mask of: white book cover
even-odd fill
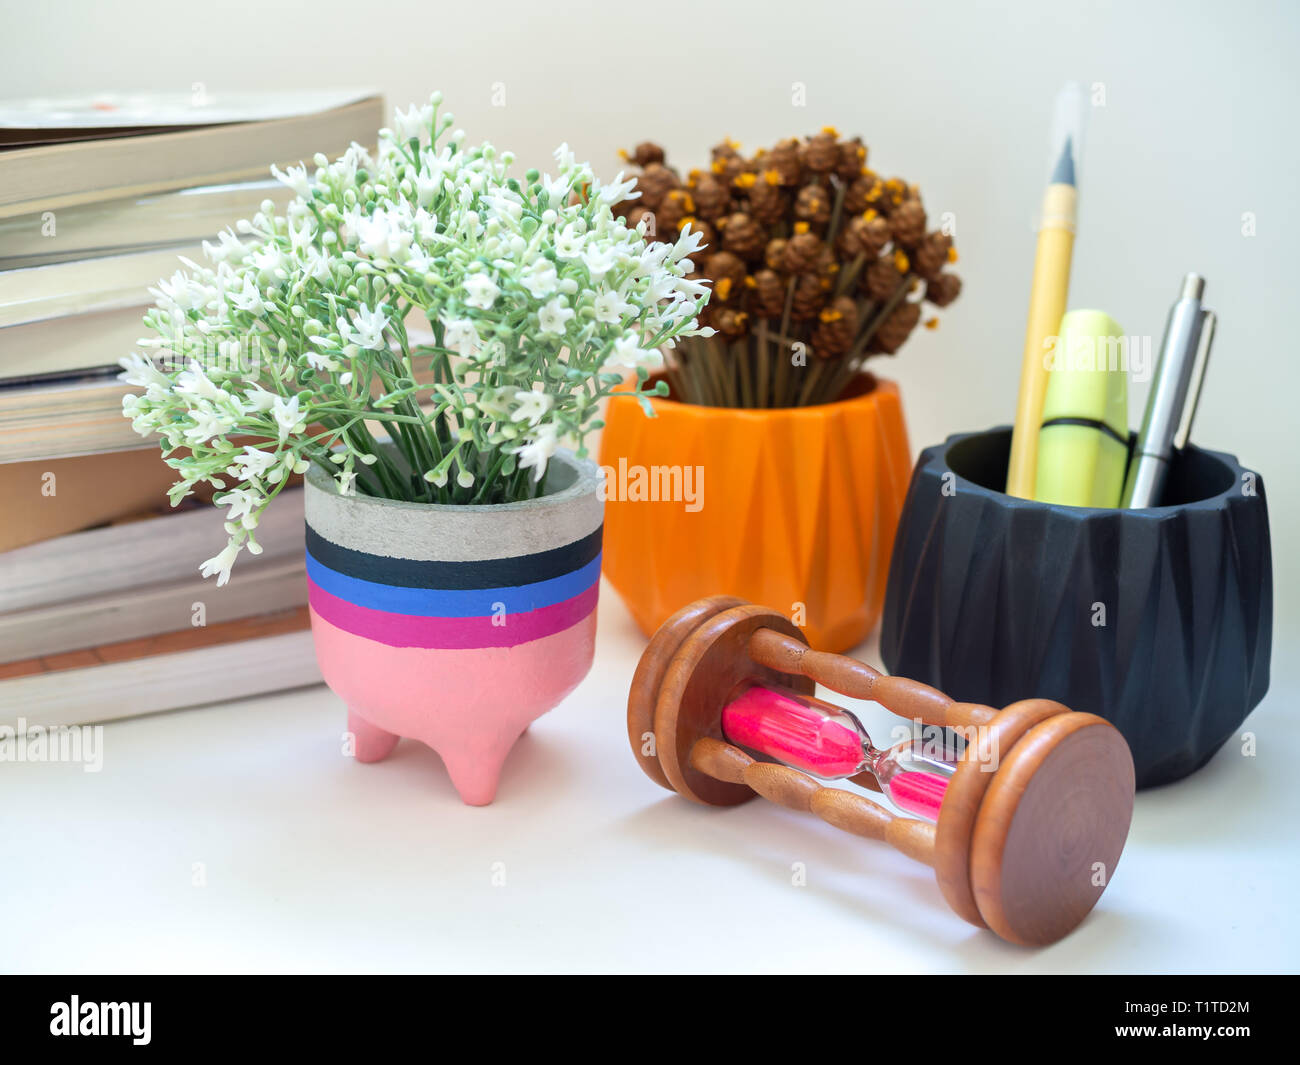
[[[204,186],[83,204],[52,212],[39,212],[0,219],[0,269],[15,269],[162,245],[192,243],[210,240],[242,219],[250,219],[269,198],[281,213],[294,194],[281,182],[269,179]]]
[[[0,130],[68,130],[161,127],[173,128],[273,120],[323,112],[343,107],[377,94],[372,89],[257,91],[210,91],[197,82],[188,93],[110,93],[57,97],[35,97],[0,100]]]

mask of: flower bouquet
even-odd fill
[[[691,277],[713,288],[700,320],[714,332],[681,338],[653,383],[668,383],[670,394],[649,400],[659,417],[644,424],[626,400],[611,402],[601,459],[608,468],[686,468],[707,482],[706,504],[690,513],[671,501],[634,505],[615,499],[607,510],[605,572],[645,632],[651,633],[676,609],[703,596],[725,592],[755,602],[785,603],[817,648],[845,651],[866,637],[880,615],[893,536],[907,483],[911,460],[897,387],[865,371],[870,358],[896,353],[921,322],[933,328],[938,320],[925,309],[949,306],[961,291],[951,233],[930,228],[917,186],[898,178],[882,178],[866,166],[867,146],[827,129],[806,139],[789,138],[747,157],[729,140],[713,148],[710,166],[679,176],[656,144],[644,143],[625,156],[640,168],[635,181],[641,196],[616,208],[628,223],[669,238],[696,232],[707,247]]]
[[[281,217],[271,204],[203,248],[207,257],[159,283],[146,323],[156,334],[124,362],[124,380],[144,390],[124,400],[124,413],[142,435],[156,434],[178,480],[170,494],[174,504],[206,481],[226,511],[227,546],[201,568],[224,583],[240,550],[258,551],[258,518],[294,474],[307,474],[308,574],[313,631],[324,678],[346,702],[358,759],[382,758],[401,735],[417,736],[441,752],[466,802],[490,801],[504,754],[530,720],[551,707],[584,675],[591,661],[602,520],[597,478],[582,446],[604,398],[617,390],[643,404],[666,388],[647,381],[665,346],[709,330],[697,321],[709,291],[691,263],[702,235],[687,230],[671,243],[652,243],[613,210],[636,191],[631,180],[604,184],[563,145],[555,154],[555,174],[509,175],[513,157],[486,144],[467,148],[436,93],[427,105],[396,114],[395,130],[381,130],[375,156],[355,145],[340,158],[273,172],[297,194]]]
[[[636,180],[641,196],[618,206],[628,222],[667,236],[696,231],[707,248],[695,277],[712,282],[714,295],[703,317],[718,335],[684,341],[666,368],[672,395],[685,403],[768,409],[835,401],[872,355],[895,354],[922,320],[924,304],[945,308],[961,293],[961,279],[946,267],[957,259],[951,235],[943,228],[927,231],[927,217],[917,186],[896,177],[884,179],[866,166],[867,149],[860,139],[842,140],[830,127],[802,141],[789,138],[746,159],[732,140],[714,146],[708,170],[692,170],[684,181],[666,163],[663,149],[647,141],[627,156],[642,169]],[[937,328],[938,318],[930,315],[925,326]]]

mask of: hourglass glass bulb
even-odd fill
[[[843,779],[870,770],[884,793],[900,809],[933,822],[938,820],[939,808],[956,765],[955,760],[930,754],[920,740],[905,740],[885,750],[875,748],[863,726],[852,713],[823,700],[784,688],[752,685],[723,708],[722,729],[730,742],[761,752],[789,766],[825,780]]]
[[[785,764],[824,779],[838,779],[854,775],[867,769],[866,751],[870,749],[870,738],[853,715],[827,702],[786,689],[755,685],[747,689],[725,707],[722,716],[723,730],[731,742],[762,752]]]

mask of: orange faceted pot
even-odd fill
[[[771,604],[788,613],[818,649],[843,652],[864,640],[880,618],[895,531],[911,472],[911,457],[897,385],[863,374],[834,404],[765,410],[705,407],[664,399],[650,400],[657,417],[647,418],[633,398],[610,399],[599,457],[606,477],[603,572],[648,637],[677,609],[704,596],[722,594]]]

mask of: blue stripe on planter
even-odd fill
[[[422,561],[378,555],[343,547],[328,540],[306,525],[307,555],[336,573],[380,585],[447,591],[519,587],[560,577],[582,568],[600,557],[603,525],[584,537],[561,547],[537,553],[480,561]]]
[[[552,579],[514,587],[445,590],[384,585],[337,573],[309,555],[306,560],[307,573],[312,582],[335,597],[371,609],[411,616],[472,618],[492,615],[503,609],[508,614],[526,613],[570,599],[586,590],[600,578],[600,555],[579,569]]]

